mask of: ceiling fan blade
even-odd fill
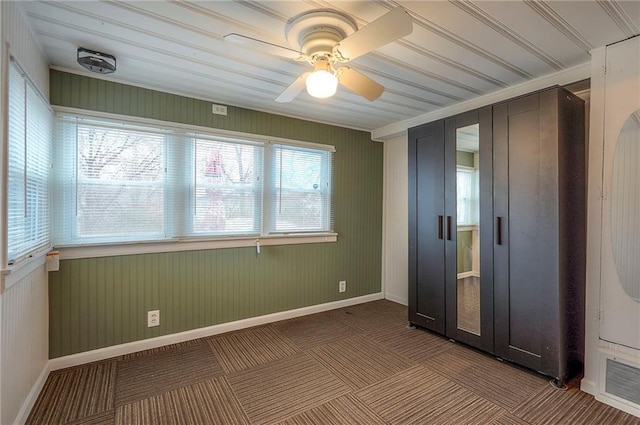
[[[235,33],[231,33],[224,36],[223,38],[225,42],[229,42],[235,44],[271,55],[292,59],[296,59],[303,55],[300,52],[284,47],[264,41]]]
[[[306,87],[305,83],[307,78],[312,72],[306,72],[300,76],[279,95],[275,100],[276,102],[281,103],[286,103],[291,101]]]
[[[402,7],[397,7],[344,39],[336,46],[335,50],[346,60],[351,60],[396,40],[409,34],[413,31],[412,20],[406,11]]]
[[[339,84],[340,83],[357,94],[371,101],[378,99],[384,91],[384,86],[383,86],[366,76],[348,67],[342,67],[337,70]]]

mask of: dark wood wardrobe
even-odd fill
[[[585,224],[585,171],[584,102],[563,88],[555,87],[478,110],[409,129],[409,322],[553,377],[561,384],[582,367],[584,346]]]

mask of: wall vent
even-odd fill
[[[608,358],[606,362],[605,392],[623,399],[640,406],[640,369]]]

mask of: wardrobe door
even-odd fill
[[[495,321],[495,351],[497,355],[538,371],[543,371],[543,358],[553,357],[557,350],[559,329],[557,263],[558,249],[557,202],[557,100],[554,107],[555,92],[551,90],[494,106],[494,179],[495,239],[494,249]]]
[[[445,199],[447,220],[452,222],[452,236],[445,238],[446,254],[446,318],[447,336],[486,351],[493,352],[493,220],[492,135],[492,107],[487,107],[450,118],[445,121],[445,142],[447,146],[455,146],[455,162],[446,163],[446,190]]]
[[[446,223],[444,199],[445,181],[445,157],[444,120],[409,129],[409,165],[409,276],[409,322],[443,334],[445,330],[445,243]]]

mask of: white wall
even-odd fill
[[[46,376],[48,364],[48,276],[41,257],[38,264],[33,263],[29,265],[30,273],[18,272],[1,278],[0,283],[0,424],[23,423]],[[0,175],[5,176],[4,153],[6,149],[6,71],[8,63],[7,46],[8,53],[15,58],[43,94],[48,98],[49,88],[48,63],[27,24],[17,2],[3,1],[0,3],[1,41],[2,53],[0,57],[0,98],[2,102],[0,109],[0,153]],[[6,223],[5,209],[0,201],[0,212],[3,216],[1,222]],[[4,237],[0,235],[0,244],[5,244]],[[4,267],[4,259],[0,266]]]
[[[609,359],[640,369],[640,351],[624,345],[608,342],[604,338],[615,340],[621,337],[617,331],[627,332],[637,330],[640,319],[640,307],[623,293],[613,256],[611,237],[611,169],[619,131],[629,114],[638,108],[640,98],[629,93],[638,93],[637,71],[639,64],[638,53],[639,39],[632,39],[616,44],[613,48],[617,53],[607,51],[606,46],[591,50],[592,63],[589,146],[589,169],[588,192],[586,317],[585,372],[580,389],[595,396],[598,400],[640,417],[640,405],[621,398],[609,393],[606,376]],[[634,342],[632,333],[627,338]],[[606,63],[608,74],[604,74]],[[611,294],[619,294],[612,298]]]
[[[12,424],[23,409],[23,414],[27,414],[32,404],[24,405],[33,389],[34,397],[41,384],[37,381],[46,379],[46,368],[48,360],[48,284],[47,273],[43,265],[13,285],[0,295],[0,307],[2,327],[0,331],[0,365],[2,373],[0,387],[1,401],[0,424]]]
[[[408,305],[408,172],[407,134],[384,142],[384,190],[383,233],[383,275],[385,298],[406,305]]]
[[[19,6],[19,2],[2,0],[0,3],[2,8],[2,42],[9,44],[9,53],[14,56],[31,80],[48,100],[49,96],[49,73],[48,62],[28,25]]]

